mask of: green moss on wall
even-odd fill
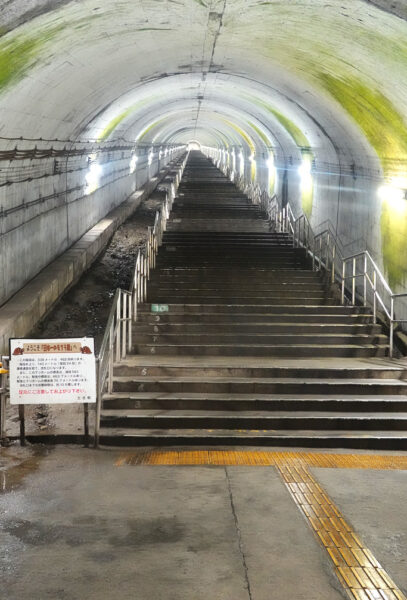
[[[400,160],[407,160],[407,127],[402,117],[390,100],[381,92],[368,86],[354,76],[337,77],[327,73],[319,73],[318,78],[323,87],[338,101],[355,121],[377,153],[382,163],[384,175],[394,175],[395,167]]]
[[[390,287],[394,290],[399,286],[403,286],[407,279],[407,254],[405,249],[407,238],[407,201],[395,202],[388,200],[383,200],[382,207],[381,222],[380,220],[382,239],[382,253],[386,274]]]
[[[248,121],[249,126],[255,131],[260,138],[264,142],[266,146],[270,146],[272,145],[271,142],[264,132],[253,123],[250,121]]]
[[[121,122],[135,110],[133,106],[128,108],[111,120],[103,130],[98,139],[98,141],[102,141],[108,138]]]
[[[20,81],[33,66],[38,59],[40,53],[44,47],[61,29],[61,27],[55,27],[30,36],[26,35],[4,35],[0,40],[0,91],[4,91],[11,85]]]
[[[280,112],[273,108],[269,107],[269,112],[271,112],[277,119],[287,132],[288,132],[295,142],[297,146],[302,147],[309,147],[309,141],[299,128],[295,124],[294,122]]]

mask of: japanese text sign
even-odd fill
[[[50,404],[73,403],[89,403],[96,402],[96,380],[94,342],[93,338],[84,338],[80,339],[50,339],[46,340],[14,339],[10,340],[10,404]]]

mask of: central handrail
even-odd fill
[[[148,227],[147,241],[144,247],[138,251],[134,267],[132,279],[129,290],[117,289],[115,294],[97,359],[97,395],[95,425],[94,446],[99,446],[101,412],[103,395],[105,390],[110,394],[113,389],[113,370],[114,364],[124,360],[133,347],[132,332],[132,327],[137,318],[139,304],[145,302],[147,298],[147,283],[150,277],[150,271],[156,266],[156,257],[159,247],[162,243],[163,237],[172,208],[177,190],[183,174],[188,155],[186,155],[176,169],[171,183],[166,191],[165,200],[156,212],[153,226]]]
[[[215,156],[208,155],[222,171],[227,176],[251,199],[254,204],[259,205],[267,216],[270,225],[274,230],[292,234],[293,246],[304,248],[312,263],[313,270],[324,270],[328,274],[331,284],[338,283],[341,293],[341,303],[355,306],[359,298],[364,306],[371,306],[373,310],[373,322],[376,323],[378,314],[377,305],[381,306],[389,324],[389,356],[393,358],[394,350],[394,325],[407,323],[407,319],[400,319],[396,317],[395,304],[400,299],[407,298],[407,293],[394,293],[368,250],[361,251],[347,256],[343,254],[343,246],[329,222],[328,227],[315,234],[308,218],[304,213],[296,218],[289,203],[282,207],[275,193],[272,197],[257,184],[252,182],[248,183],[243,176],[238,176],[220,160],[216,161]],[[358,280],[362,280],[361,286],[363,290],[358,289]]]

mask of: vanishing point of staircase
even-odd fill
[[[406,448],[406,367],[388,359],[388,340],[380,324],[374,324],[369,308],[340,306],[334,291],[319,271],[313,271],[303,249],[294,247],[289,234],[272,232],[264,214],[199,152],[191,152],[148,287],[148,302],[140,307],[133,333],[135,344],[132,354],[115,366],[113,392],[103,397],[100,443],[108,445],[253,445],[388,448]]]

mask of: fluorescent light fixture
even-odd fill
[[[100,179],[102,175],[103,170],[102,166],[97,163],[91,163],[88,171],[85,177],[86,184],[85,189],[85,195],[88,195],[94,192],[99,186]]]
[[[266,162],[266,164],[269,170],[272,170],[274,167],[274,159],[272,155],[271,154]]]
[[[130,174],[134,173],[136,169],[136,164],[138,160],[138,157],[135,155],[133,155],[130,161],[130,166],[129,164],[130,170]]]
[[[382,201],[388,201],[394,203],[399,203],[403,202],[407,199],[406,196],[406,190],[400,188],[393,185],[384,185],[378,188],[378,194]]]

